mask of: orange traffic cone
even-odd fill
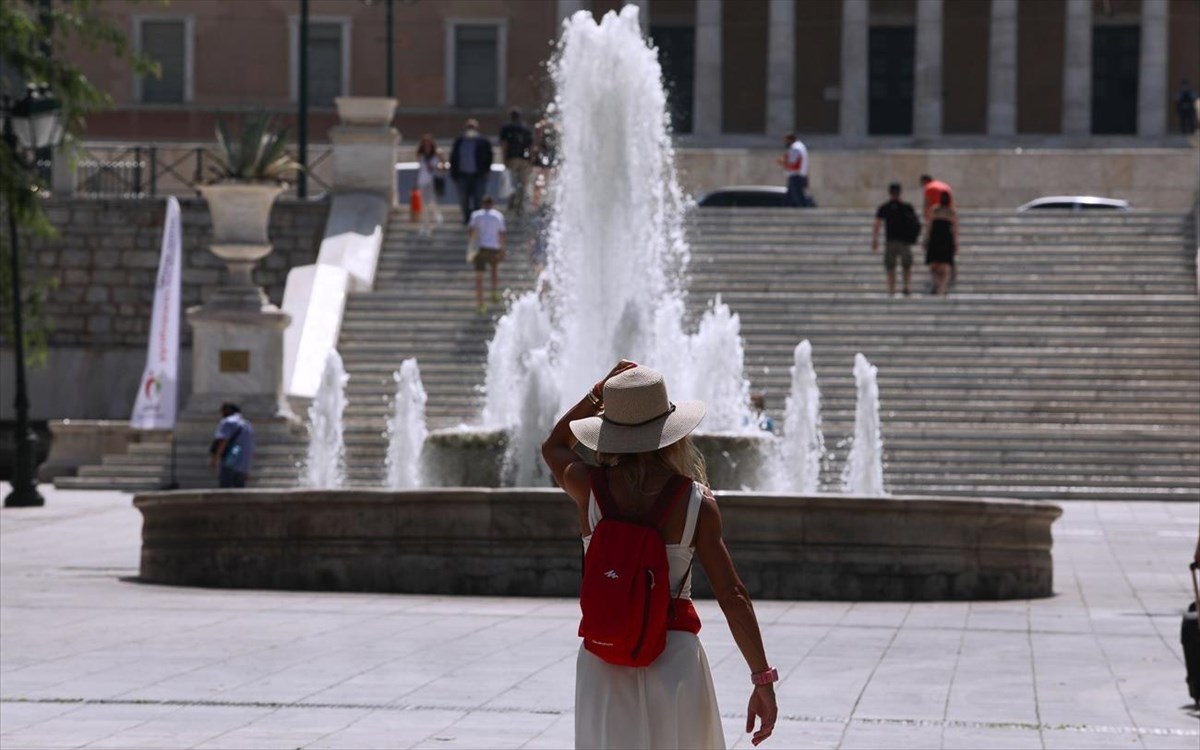
[[[410,220],[415,223],[419,221],[422,209],[422,198],[419,188],[413,188],[410,192],[409,200],[410,216]]]

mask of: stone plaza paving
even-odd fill
[[[450,597],[169,588],[136,583],[141,518],[124,493],[45,491],[47,507],[0,512],[0,748],[566,748],[572,745],[577,601],[564,599]],[[1055,526],[1055,597],[1028,601],[927,603],[757,602],[771,661],[780,669],[780,720],[767,748],[1200,748],[1200,717],[1187,699],[1179,632],[1180,613],[1192,594],[1187,569],[1200,524],[1200,507],[1190,503],[1071,502]],[[748,673],[715,604],[702,601],[703,639],[711,661],[730,746],[750,747],[743,729]]]

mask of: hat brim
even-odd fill
[[[638,453],[654,451],[677,442],[694,430],[703,419],[706,409],[702,401],[682,401],[675,403],[674,411],[652,422],[635,426],[622,426],[607,422],[599,416],[570,421],[569,427],[579,442],[592,450],[603,453]]]

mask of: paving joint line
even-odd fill
[[[157,699],[16,698],[0,698],[0,704],[76,704],[82,706],[151,706],[255,708],[269,710],[292,708],[324,710],[378,710],[399,712],[440,710],[497,714],[527,714],[560,716],[572,714],[572,710],[560,709],[483,706],[479,707],[390,703],[383,704],[294,702]],[[965,729],[1008,729],[1028,731],[1068,731],[1089,734],[1133,734],[1144,736],[1200,737],[1200,730],[1153,727],[1037,723],[1029,722],[994,722],[940,719],[909,719],[882,717],[854,717],[796,714],[780,714],[779,719],[790,722],[960,728]],[[741,719],[742,713],[722,712],[722,719]]]

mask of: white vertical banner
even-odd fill
[[[168,197],[146,361],[130,421],[131,428],[140,429],[173,429],[175,425],[177,400],[181,305],[182,240],[180,207],[176,197]]]

